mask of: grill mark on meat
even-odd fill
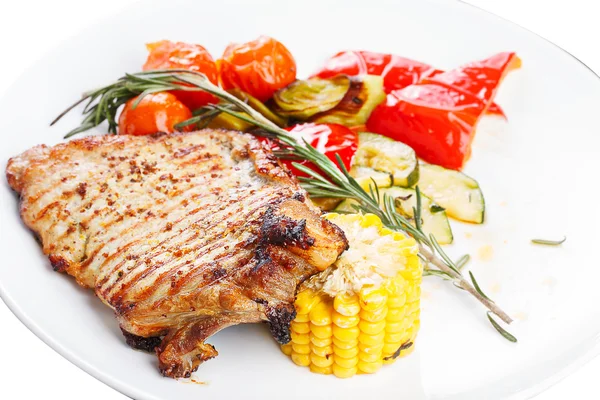
[[[203,207],[199,207],[184,215],[180,220],[176,221],[179,222],[183,220],[189,216],[193,215],[200,211],[205,210]],[[107,277],[100,282],[100,286],[104,285],[110,274],[107,274]],[[222,204],[220,209],[216,210],[216,213],[226,208],[227,206],[226,204]],[[108,244],[119,238],[119,236],[115,236],[110,239],[107,243]],[[161,245],[166,244],[166,241],[158,244],[150,249],[153,250]],[[221,220],[217,221],[213,221],[215,226],[216,225],[228,217],[226,216]],[[112,272],[121,267],[123,265],[118,265],[113,268]],[[127,231],[135,230],[136,227],[133,227]],[[192,228],[194,224],[192,224],[187,228]],[[140,244],[138,243],[144,240],[139,241],[134,243],[136,244]],[[166,240],[174,239],[171,237]],[[117,256],[116,252],[113,256]],[[149,236],[147,235],[144,239],[145,239]],[[193,241],[194,237],[191,238]],[[133,241],[131,244],[134,244]]]
[[[230,216],[224,215],[222,219],[215,221],[210,221],[213,223],[207,227],[206,226],[204,242],[202,242],[193,249],[198,250],[205,246],[205,243],[213,239],[218,232],[216,232],[209,236],[207,233],[217,226]],[[121,290],[126,290],[146,277],[159,267],[155,265],[152,269],[147,269],[141,272],[141,275],[138,275],[131,278]],[[165,252],[154,253],[153,250],[163,245],[168,244],[166,243],[174,238],[170,237],[166,240],[158,244],[151,249],[148,253],[153,253],[151,256],[157,257]],[[184,247],[194,240],[196,236],[191,236],[187,241],[179,244],[180,247]],[[114,287],[110,287],[105,293],[111,293]],[[192,223],[185,229],[192,229],[193,225]],[[131,272],[135,271],[140,264],[137,264]],[[222,210],[226,209],[228,205],[222,205]],[[121,267],[113,267],[113,271]],[[171,270],[175,273],[175,269],[177,266]],[[246,196],[241,199],[244,200]],[[144,240],[142,239],[138,243]]]
[[[42,209],[36,216],[35,218],[35,222],[45,217],[48,212],[52,209],[56,208],[60,206],[60,202],[56,201],[49,204],[43,208]]]
[[[280,341],[288,340],[296,285],[321,268],[332,263],[347,244],[343,236],[328,222],[324,222],[291,175],[259,142],[248,135],[222,131],[204,131],[169,135],[86,137],[49,148],[37,147],[9,161],[7,175],[10,185],[21,194],[23,221],[38,234],[53,267],[74,276],[81,285],[95,288],[97,296],[114,310],[128,343],[138,348],[157,351],[161,373],[171,377],[189,376],[201,362],[215,356],[217,351],[205,341],[210,335],[230,325],[268,321],[273,335]],[[262,259],[267,261],[260,269],[254,269]]]
[[[143,301],[155,292],[157,288],[169,278],[174,275],[180,273],[180,268],[186,265],[186,261],[173,265],[167,273],[160,276],[154,280],[153,291],[144,293],[147,295],[135,298],[135,301]],[[206,255],[216,248],[220,248],[222,246],[222,242],[215,242],[212,247],[206,248],[206,243],[211,241],[212,237],[209,238],[192,249],[197,260]],[[186,283],[203,272],[202,265],[192,265],[188,273],[180,277],[176,286],[175,289],[179,289]],[[240,220],[245,220],[265,205],[262,204],[257,207],[242,217]],[[217,225],[227,218],[225,216],[222,220],[212,225],[213,227]],[[191,239],[181,245],[184,246],[190,243],[192,239]],[[218,259],[219,254],[213,256]],[[161,266],[158,266],[154,269],[157,269]],[[201,251],[199,253],[195,253],[197,251]],[[138,283],[139,279],[135,282]]]

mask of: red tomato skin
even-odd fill
[[[133,104],[137,98],[130,99],[125,105],[119,117],[119,134],[123,134],[139,136],[163,132],[170,133],[175,131],[174,125],[192,117],[191,111],[180,101],[173,94],[165,92],[146,95],[134,109]]]
[[[217,84],[217,69],[215,61],[207,50],[201,45],[164,40],[147,44],[149,54],[146,62],[142,68],[145,71],[163,69],[184,69],[204,73],[212,83]],[[209,93],[196,91],[171,91],[185,106],[192,110],[200,108],[208,104],[217,103],[218,99]]]
[[[217,60],[217,66],[220,84],[225,90],[236,88],[243,90],[263,102],[271,98],[276,91],[292,83],[296,78],[296,64],[294,58],[286,47],[275,39],[261,35],[258,39],[244,44],[230,44],[226,49],[221,59]]]
[[[336,154],[340,156],[345,167],[349,170],[358,147],[358,134],[347,127],[337,124],[323,124],[305,123],[286,128],[292,136],[296,137],[300,140],[304,139],[315,148],[323,153],[338,166]],[[317,172],[322,173],[314,164],[308,161],[300,161],[280,160],[291,170],[295,176],[302,177],[307,177],[307,174],[299,170],[292,165],[295,162],[305,166]],[[267,146],[272,150],[276,150],[280,149],[280,145],[272,140],[261,138],[262,142],[267,142]]]

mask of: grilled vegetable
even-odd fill
[[[297,365],[309,367],[312,372],[323,374],[332,374],[341,378],[351,377],[358,373],[374,373],[384,364],[393,363],[397,358],[408,355],[414,348],[414,343],[420,324],[420,287],[422,272],[417,243],[413,239],[383,227],[381,220],[376,215],[348,215],[328,214],[326,218],[341,227],[349,241],[350,248],[342,254],[334,266],[313,277],[300,288],[295,303],[297,315],[291,326],[291,343],[282,346],[282,351],[291,357]]]
[[[367,123],[368,129],[405,143],[413,147],[418,156],[425,161],[451,169],[460,170],[470,156],[472,143],[478,122],[493,103],[494,97],[500,83],[507,73],[519,67],[521,62],[515,53],[498,53],[490,58],[465,65],[456,69],[425,78],[414,84],[388,94],[386,100],[373,111]]]
[[[167,69],[184,69],[203,73],[212,83],[217,84],[217,70],[215,62],[209,52],[202,45],[179,42],[173,42],[166,40],[146,44],[149,53],[146,62],[142,67],[143,71]],[[219,99],[211,94],[203,91],[190,91],[179,90],[170,92],[188,108],[193,111],[210,103],[218,103]]]
[[[286,126],[287,120],[274,113],[262,102],[256,98],[238,88],[228,90],[228,92],[246,103],[251,107],[262,114],[265,117],[274,123],[281,127]]]
[[[440,244],[450,244],[453,240],[453,235],[445,210],[434,202],[427,196],[421,194],[421,223],[423,230],[427,235],[432,234]],[[380,189],[380,195],[382,203],[384,194],[391,196],[395,199],[396,210],[408,219],[413,219],[413,208],[416,207],[416,193],[414,189],[395,187]],[[357,212],[353,205],[357,204],[354,200],[346,199],[334,210],[338,212]]]
[[[286,128],[290,135],[297,138],[298,142],[305,141],[314,147],[331,160],[337,163],[337,156],[339,156],[346,168],[350,170],[350,166],[358,146],[358,135],[347,127],[337,124],[325,124],[303,123]],[[319,170],[313,163],[306,160],[289,160],[283,159],[282,163],[286,165],[296,176],[307,178],[308,174],[295,167],[294,162],[317,171]],[[282,146],[278,141],[265,138],[260,138],[272,151],[285,151],[285,146]]]
[[[368,192],[370,184],[372,186],[374,181],[379,188],[386,188],[392,186],[393,182],[393,177],[391,173],[378,171],[371,168],[359,166],[353,166],[349,172],[352,177]]]
[[[123,134],[140,136],[162,132],[170,133],[178,130],[189,131],[190,128],[177,129],[176,125],[192,117],[192,113],[174,94],[167,92],[150,93],[140,100],[139,96],[133,98],[127,101],[119,117],[118,126],[118,130],[119,134]]]
[[[415,184],[419,178],[419,165],[415,153],[412,148],[402,143],[378,134],[362,132],[359,135],[359,146],[354,159],[353,165],[369,167],[379,171],[387,172],[393,175],[393,185],[409,187]]]
[[[485,206],[484,197],[477,181],[466,175],[460,172],[443,168],[439,166],[421,163],[420,168],[420,177],[418,185],[421,191],[446,210],[447,215],[456,219],[479,224],[484,222]]]
[[[217,62],[217,67],[219,82],[222,88],[227,90],[238,88],[264,102],[270,99],[275,92],[295,81],[296,77],[296,63],[290,52],[283,44],[272,38],[261,36],[255,40],[242,44],[233,43],[227,46],[221,58]]]
[[[350,88],[350,78],[344,75],[340,75],[331,79],[319,79],[299,80],[276,92],[273,98],[276,105],[275,111],[281,115],[295,118],[301,120],[306,120],[316,114],[330,110],[338,105],[342,100]]]
[[[319,123],[335,123],[350,126],[362,125],[366,123],[368,119],[375,107],[384,101],[386,96],[383,87],[383,78],[379,76],[369,75],[363,75],[350,78],[350,87],[340,102],[331,110],[318,114],[313,117],[312,121]]]

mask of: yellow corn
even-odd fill
[[[348,291],[332,296],[312,288],[302,287],[297,295],[295,303],[297,315],[291,326],[291,343],[282,346],[282,351],[298,365],[309,367],[310,371],[322,374],[332,374],[340,378],[348,378],[360,373],[375,373],[384,364],[392,363],[398,358],[410,354],[414,348],[414,343],[420,324],[420,289],[422,269],[417,253],[417,246],[414,240],[384,227],[378,217],[370,214],[364,215],[357,214],[345,215],[329,214],[328,218],[344,229],[344,222],[359,222],[363,228],[376,227],[381,236],[391,235],[396,245],[389,250],[405,260],[404,267],[393,277],[386,278],[380,286],[364,285],[356,293]],[[351,247],[356,244],[346,231]]]

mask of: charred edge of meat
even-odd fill
[[[298,201],[301,202],[305,202],[306,199],[303,193],[301,192],[295,192],[293,196],[292,197],[293,199]]]
[[[291,341],[290,330],[290,325],[296,316],[296,312],[294,306],[289,304],[279,305],[275,307],[267,307],[266,315],[268,319],[271,333],[274,339],[281,344],[285,344]]]
[[[395,359],[399,356],[401,351],[410,348],[413,344],[413,342],[406,342],[397,349],[393,354],[389,356],[384,358],[384,360],[388,361],[389,360]]]
[[[263,223],[261,227],[261,245],[272,244],[282,246],[291,246],[298,247],[305,250],[314,245],[315,239],[308,235],[306,231],[306,220],[304,219],[298,221],[285,216],[275,215],[273,209],[269,208],[265,213]]]
[[[160,337],[148,337],[148,338],[135,335],[128,332],[121,328],[121,330],[125,338],[127,344],[131,347],[135,349],[144,351],[149,352],[154,352],[155,348],[159,346],[162,340]]]
[[[166,365],[159,365],[159,369],[162,376],[174,378],[183,378],[187,379],[191,377],[192,374],[198,370],[200,364],[216,357],[218,353],[213,345],[207,343],[203,343],[198,347],[202,347],[204,351],[194,356],[195,359],[191,361],[192,365],[188,368],[184,368],[183,366],[178,364]]]
[[[60,256],[56,255],[49,255],[49,260],[54,271],[59,272],[64,272],[69,266],[69,264],[67,260]]]

